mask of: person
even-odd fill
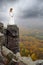
[[[9,23],[10,25],[14,25],[15,24],[14,19],[14,9],[12,8],[10,8],[9,15]]]

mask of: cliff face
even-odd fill
[[[0,23],[0,32],[4,34],[4,40],[3,45],[4,45],[15,53],[19,52],[19,27],[18,29],[17,25],[8,25],[6,29],[4,29],[4,27],[3,23]]]
[[[7,42],[6,43],[8,48],[14,52],[15,53],[19,52],[19,28],[15,25],[8,25],[7,27],[6,36],[7,40],[6,38]]]
[[[0,32],[3,32],[3,23],[0,23]]]
[[[14,56],[13,52],[16,53],[19,52],[19,28],[16,25],[8,25],[8,27],[5,30],[2,23],[0,23],[0,65],[4,65],[5,64],[5,65],[8,65],[7,63],[9,63],[10,62],[10,60],[13,62],[14,65],[18,64],[18,63],[15,63],[12,61],[12,58],[16,57]],[[12,52],[12,51],[14,51]],[[9,59],[11,59],[9,60]],[[4,48],[3,48],[4,47]],[[7,48],[6,47],[7,47]],[[10,51],[11,50],[11,51]],[[11,64],[10,64],[11,65]]]

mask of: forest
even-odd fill
[[[27,57],[31,56],[32,60],[43,59],[43,32],[37,31],[32,31],[26,34],[23,34],[23,32],[20,36],[20,52],[22,56],[26,56]]]

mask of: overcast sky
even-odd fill
[[[9,18],[9,9],[12,7],[14,10],[14,20],[17,25],[22,26],[23,24],[24,27],[28,27],[37,26],[35,27],[39,26],[43,26],[43,0],[0,0],[0,21],[4,23],[6,26],[8,24]]]

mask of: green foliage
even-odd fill
[[[22,48],[21,53],[22,51],[21,55],[24,56],[25,56],[25,48]]]
[[[29,50],[25,49],[27,48],[22,48],[21,51],[21,56],[26,56],[26,58],[29,54]]]

